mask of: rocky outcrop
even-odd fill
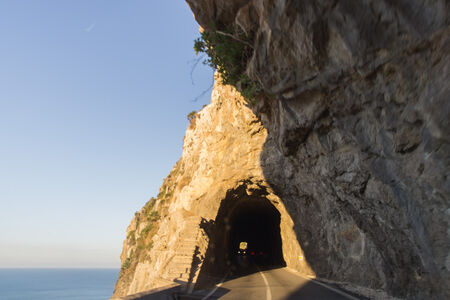
[[[174,280],[191,289],[199,276],[207,282],[211,277],[223,275],[230,264],[226,257],[224,242],[229,213],[235,205],[243,201],[269,201],[281,214],[280,228],[286,263],[307,274],[314,274],[305,261],[297,258],[304,255],[300,247],[293,229],[293,222],[282,203],[265,180],[260,162],[261,152],[268,133],[253,112],[245,105],[245,101],[233,87],[220,85],[220,80],[216,80],[211,99],[211,103],[196,114],[186,132],[182,156],[164,182],[157,199],[153,199],[135,216],[127,230],[127,238],[124,243],[121,259],[125,266],[116,285],[114,296],[124,296],[171,284]],[[152,232],[142,231],[150,223],[145,217],[154,211],[160,216]]]
[[[237,91],[216,81],[211,104],[198,113],[186,132],[182,157],[164,183],[159,197],[138,213],[128,229],[122,257],[125,267],[116,286],[115,296],[130,294],[165,285],[177,278],[188,285],[218,275],[230,266],[226,251],[226,234],[233,211],[241,204],[265,203],[279,211],[282,253],[285,264],[305,274],[386,291],[390,295],[412,299],[446,299],[450,298],[449,177],[450,48],[449,1],[394,0],[336,1],[306,0],[187,0],[199,24],[207,31],[216,26],[239,28],[248,35],[253,52],[246,65],[247,76],[258,82],[266,94],[259,97],[256,105],[249,109]],[[152,211],[158,211],[158,222],[151,218]],[[154,225],[151,230],[144,230],[150,223]]]
[[[273,0],[231,1],[187,0],[201,26],[212,31],[211,25],[238,28],[247,33],[254,48],[253,55],[247,63],[247,75],[261,85],[269,97],[261,97],[254,110],[268,130],[268,136],[261,154],[261,163],[265,178],[285,205],[295,224],[296,235],[314,272],[319,276],[381,289],[399,297],[444,299],[449,297],[449,196],[450,192],[449,171],[450,54],[449,1],[402,1],[372,0],[362,1]]]

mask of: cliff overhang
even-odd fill
[[[215,31],[217,26],[237,28],[251,38],[252,55],[245,62],[245,75],[260,85],[263,91],[251,109],[235,88],[221,84],[217,77],[211,104],[197,114],[185,137],[183,155],[163,185],[164,202],[158,198],[155,209],[161,211],[157,229],[142,240],[153,240],[153,246],[136,260],[133,241],[125,240],[122,260],[131,259],[134,267],[117,283],[116,294],[124,295],[166,284],[175,278],[191,286],[233,269],[235,242],[243,237],[235,229],[257,214],[270,220],[275,261],[309,275],[383,291],[392,296],[414,299],[449,299],[450,261],[449,223],[450,109],[450,27],[448,1],[398,0],[337,1],[295,0],[186,0],[203,30]],[[141,238],[143,229],[135,217],[128,231],[138,233],[137,239]]]

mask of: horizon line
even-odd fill
[[[68,266],[60,267],[4,267],[0,266],[0,269],[113,269],[120,270],[120,267],[66,267]]]

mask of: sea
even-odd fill
[[[119,269],[0,269],[0,300],[102,300],[109,299],[112,295],[115,283],[118,277]]]

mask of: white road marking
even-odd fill
[[[317,284],[322,286],[345,297],[352,300],[361,300],[348,294],[340,290],[334,288],[326,284],[309,277],[306,277],[302,275],[296,271],[289,268],[286,268],[286,270],[302,278]]]
[[[228,272],[223,278],[220,283],[215,286],[213,290],[200,300],[205,300],[213,294],[214,294],[217,289],[223,284],[225,280],[228,275]]]
[[[271,290],[270,289],[267,278],[266,277],[261,270],[260,271],[258,267],[259,272],[263,278],[264,281],[266,286],[266,300],[272,300]]]

